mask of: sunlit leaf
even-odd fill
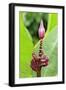
[[[31,61],[32,57],[32,51],[33,47],[32,38],[29,33],[27,29],[25,28],[23,20],[23,15],[20,11],[19,15],[19,19],[20,23],[19,21],[20,25],[20,32],[19,30],[20,36],[20,41],[19,42],[20,46],[20,50],[19,57],[20,55],[20,60],[19,65],[20,63],[19,67],[20,75],[19,73],[20,78],[25,77],[32,77],[32,70],[30,66]]]

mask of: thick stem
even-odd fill
[[[40,41],[39,53],[39,57],[41,57],[43,53],[42,50],[42,38]],[[39,67],[39,70],[37,72],[37,77],[41,77],[41,67]],[[40,63],[41,58],[39,61]]]
[[[41,67],[38,72],[37,70],[37,77],[41,77]]]

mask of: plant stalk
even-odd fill
[[[43,40],[41,38],[40,43],[39,51],[39,55],[40,59],[43,53],[42,50],[42,44]],[[40,66],[37,72],[37,77],[41,77],[41,68]],[[41,58],[40,60],[39,58],[39,64],[40,62]]]

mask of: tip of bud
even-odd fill
[[[39,34],[39,38],[42,39],[44,38],[45,33],[45,29],[43,24],[43,20],[41,20],[38,33]]]

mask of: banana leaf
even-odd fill
[[[32,70],[30,66],[31,61],[32,57],[32,51],[33,47],[32,38],[25,26],[23,20],[23,15],[21,11],[19,14],[19,24],[20,26],[19,31],[20,29],[19,34],[20,32],[19,38],[20,36],[19,45],[20,43],[19,54],[20,59],[19,62],[20,60],[19,65],[20,63],[19,68],[19,77],[21,78],[28,77],[32,77]]]

